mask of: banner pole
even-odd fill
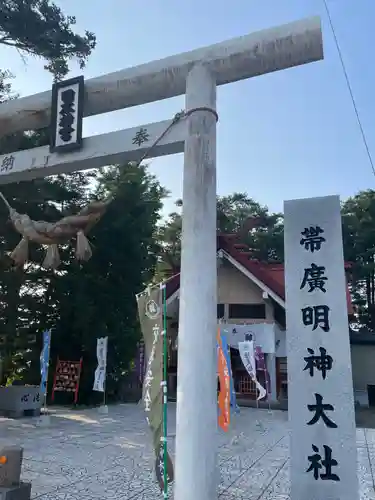
[[[264,374],[266,387],[267,395],[268,409],[268,413],[273,413],[271,412],[270,397],[270,393],[268,375],[268,371],[265,365],[264,370]]]
[[[106,406],[106,386],[107,368],[108,350],[108,336],[106,337],[105,346],[106,347],[105,354],[105,368],[104,372],[103,391],[103,404],[105,408]]]
[[[48,354],[48,358],[46,370],[46,385],[44,393],[43,408],[43,414],[46,415],[47,413],[47,403],[48,383],[49,368],[50,358],[51,341],[52,337],[52,331],[50,328],[49,333],[49,339]],[[44,344],[44,335],[43,337],[43,342]],[[44,345],[43,344],[43,349],[44,349]]]
[[[168,497],[168,488],[167,465],[168,448],[167,445],[167,375],[168,348],[167,341],[167,311],[166,290],[166,286],[164,282],[162,285],[163,318],[163,377],[164,381],[163,388],[163,428],[164,440],[163,445],[164,449],[163,453],[164,467],[163,475],[164,487],[164,498],[167,499]]]

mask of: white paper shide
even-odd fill
[[[97,355],[98,365],[95,371],[95,375],[93,389],[95,391],[101,392],[105,392],[106,369],[107,363],[107,355],[108,337],[97,338]]]

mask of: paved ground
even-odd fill
[[[153,462],[149,436],[141,407],[136,405],[120,405],[111,408],[108,416],[100,415],[95,409],[77,412],[59,411],[54,416],[50,427],[39,427],[33,419],[14,421],[0,419],[0,445],[19,444],[24,447],[23,479],[32,481],[32,497],[42,500],[154,500],[162,498],[155,484],[153,473]],[[219,437],[220,457],[220,500],[285,500],[289,499],[287,413],[275,411],[271,414],[264,410],[244,408],[236,418],[230,433],[225,436],[221,433]],[[374,485],[375,463],[375,430],[357,429],[361,500],[375,500]],[[171,433],[174,428],[174,409],[172,405],[170,413]]]

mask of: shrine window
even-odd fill
[[[266,319],[266,309],[265,304],[229,304],[229,318],[240,319]]]

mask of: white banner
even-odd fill
[[[261,400],[266,396],[267,392],[265,388],[258,382],[256,375],[256,367],[254,347],[254,341],[244,341],[238,343],[238,346],[241,359],[249,375],[255,384],[257,389],[259,393],[257,400]]]
[[[107,353],[108,337],[103,338],[97,338],[97,355],[98,365],[95,371],[93,390],[100,392],[105,392],[106,367],[107,361]]]

